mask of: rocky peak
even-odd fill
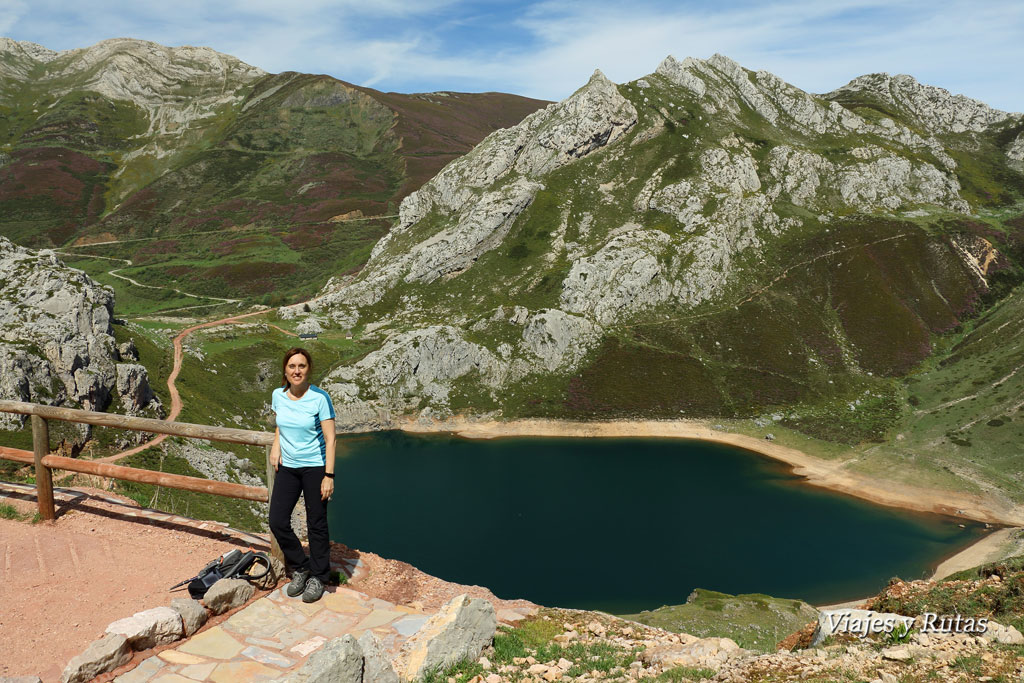
[[[40,45],[29,42],[20,42],[4,37],[0,37],[0,77],[22,80],[27,79],[30,71],[39,64],[49,62],[59,54]]]
[[[922,84],[911,76],[903,74],[894,76],[884,73],[875,73],[858,77],[846,85],[824,96],[829,99],[836,99],[844,96],[864,94],[904,113],[920,124],[934,131],[943,133],[982,132],[989,126],[1009,118],[1010,114],[992,108],[981,102],[959,94],[955,95],[940,87]]]
[[[266,75],[264,71],[239,60],[206,47],[169,47],[147,41],[123,38],[104,40],[91,47],[66,51],[50,61],[51,65],[43,79],[54,81],[66,78],[84,77],[84,84],[77,78],[75,87],[92,89],[112,99],[159,105],[175,100],[173,95],[190,96],[198,90],[203,93],[214,82],[223,84],[228,90]]]
[[[60,54],[41,45],[32,42],[24,41],[16,41],[12,39],[4,37],[0,37],[0,55],[6,57],[10,55],[18,57],[26,57],[32,60],[45,63],[51,61]]]
[[[772,125],[794,128],[802,133],[819,134],[827,133],[844,134],[861,129],[864,123],[859,117],[836,104],[824,100],[791,85],[767,71],[750,72],[730,58],[717,53],[707,60],[687,58],[681,62],[670,55],[660,64],[655,72],[687,91],[697,99],[703,109],[712,115],[726,113],[738,121],[745,107],[751,109]]]
[[[375,246],[361,277],[336,295],[355,305],[367,305],[379,300],[382,293],[400,280],[427,283],[468,268],[483,254],[499,245],[516,219],[544,186],[535,180],[617,141],[637,122],[638,114],[633,104],[619,93],[617,86],[597,70],[583,87],[566,99],[534,113],[515,126],[493,132],[469,153],[447,165],[438,175],[401,202],[399,224]],[[450,227],[434,234],[413,236],[413,246],[400,251],[394,248],[395,242],[432,211],[450,218]],[[482,190],[506,178],[508,182],[492,190]],[[319,305],[328,307],[336,296],[328,296]]]
[[[263,71],[234,58],[205,47],[168,47],[142,40],[117,38],[103,41],[91,47],[55,52],[40,46],[8,40],[0,44],[0,75],[11,79],[10,88],[29,89],[47,97],[61,96],[74,91],[92,91],[112,100],[131,102],[149,113],[150,134],[181,136],[195,123],[213,117],[221,106],[239,104],[256,80],[266,75]],[[132,152],[136,156],[150,152],[159,156],[159,149],[151,142],[149,148]]]

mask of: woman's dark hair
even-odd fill
[[[285,354],[282,363],[282,371],[283,387],[287,388],[290,384],[287,378],[287,374],[286,370],[289,359],[295,355],[302,355],[306,359],[310,373],[312,372],[313,366],[311,355],[308,351],[300,347],[295,347],[288,350]]]

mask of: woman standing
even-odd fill
[[[330,568],[330,547],[326,506],[334,490],[335,443],[334,410],[329,394],[309,383],[313,363],[309,352],[301,348],[293,348],[286,352],[283,362],[283,386],[273,391],[272,402],[277,426],[270,454],[271,463],[277,472],[270,504],[269,519],[270,528],[283,552],[287,564],[292,573],[292,579],[285,589],[288,596],[295,597],[301,594],[304,602],[315,602],[321,598],[328,580]],[[291,516],[300,494],[304,496],[310,554],[308,559],[291,526]]]

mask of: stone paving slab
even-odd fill
[[[328,641],[348,633],[358,634],[372,629],[392,655],[427,621],[429,615],[374,598],[344,587],[331,587],[320,601],[310,604],[302,603],[300,598],[291,598],[276,590],[247,606],[217,626],[211,627],[172,648],[147,659],[135,669],[115,679],[116,683],[172,683],[206,681],[213,683],[240,683],[244,681],[273,680],[302,665],[306,659]]]
[[[368,630],[377,635],[386,654],[393,658],[405,642],[425,624],[431,615],[421,604],[397,605],[345,586],[331,586],[318,603],[304,604],[300,597],[290,598],[280,587],[240,610],[218,625],[209,628],[145,660],[133,670],[114,679],[116,683],[240,683],[281,678],[288,672],[301,667],[309,657],[327,642],[349,633],[357,637]],[[365,572],[365,566],[360,561],[332,567],[359,576]],[[503,621],[512,621],[523,616],[519,610],[502,610]]]

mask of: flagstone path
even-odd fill
[[[358,637],[367,630],[376,634],[385,649],[393,656],[409,638],[426,623],[431,615],[417,605],[397,605],[344,586],[330,587],[321,600],[311,605],[287,596],[281,587],[237,612],[224,621],[146,659],[134,669],[114,679],[115,683],[193,683],[197,681],[209,681],[213,683],[241,683],[249,681],[274,680],[301,666],[310,655],[330,640],[348,633]],[[499,620],[512,624],[536,612],[536,608],[499,609]],[[358,559],[354,564],[350,560],[342,568],[358,577],[366,570]]]

